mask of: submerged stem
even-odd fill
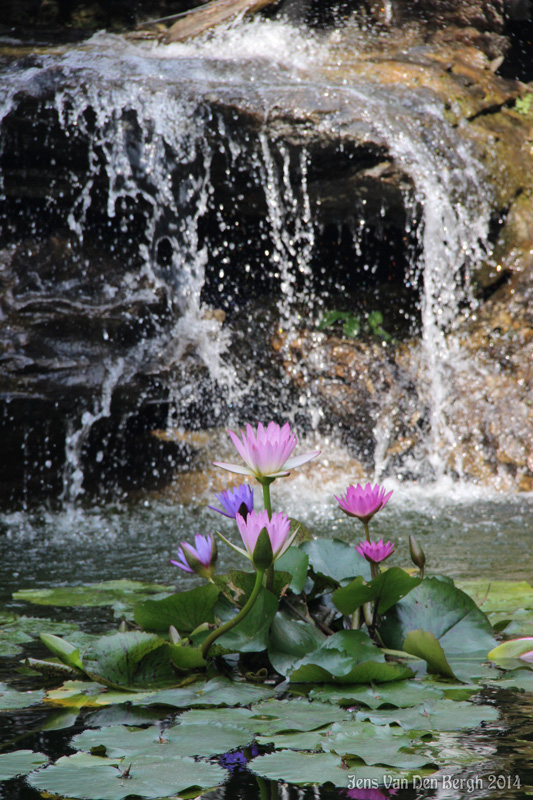
[[[204,659],[207,658],[209,650],[214,641],[226,632],[236,626],[241,620],[245,618],[254,605],[261,588],[262,587],[263,577],[265,570],[258,569],[256,572],[256,578],[254,587],[248,600],[242,609],[238,612],[236,616],[213,631],[206,639],[201,648],[201,654]]]

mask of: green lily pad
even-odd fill
[[[270,687],[254,685],[242,682],[234,682],[222,677],[218,677],[206,682],[199,681],[187,687],[164,690],[156,693],[145,699],[134,700],[134,704],[157,704],[185,708],[192,706],[245,706],[272,696],[275,690]]]
[[[325,726],[335,722],[340,722],[350,718],[349,713],[333,706],[315,702],[311,702],[305,699],[279,700],[275,699],[258,704],[252,707],[252,718],[248,721],[249,725],[253,724],[256,732],[264,736],[290,731],[311,731]]]
[[[406,637],[410,631],[421,630],[431,632],[440,643],[447,658],[453,655],[463,656],[469,653],[481,651],[487,652],[494,646],[495,642],[490,623],[471,598],[452,584],[433,578],[429,578],[424,580],[390,610],[380,628],[380,634],[386,646],[396,650],[401,650]]]
[[[99,583],[76,586],[37,590],[33,589],[19,590],[12,595],[14,599],[41,605],[84,607],[92,607],[112,605],[119,601],[130,606],[146,598],[146,596],[174,590],[172,587],[127,580],[112,580]]]
[[[132,691],[176,685],[178,679],[171,663],[168,643],[161,639],[157,635],[140,632],[127,632],[101,638],[85,651],[82,662],[84,671],[93,679],[110,687]]]
[[[309,556],[309,564],[315,574],[331,579],[336,584],[346,579],[361,576],[366,580],[370,580],[371,576],[369,563],[358,553],[354,547],[335,539],[319,539],[301,544],[300,549]]]
[[[533,692],[533,671],[521,668],[506,673],[504,678],[489,681],[491,685],[496,685],[501,688],[529,692]]]
[[[396,663],[386,663],[384,655],[363,631],[352,630],[338,632],[329,637],[321,646],[294,663],[293,667],[288,671],[287,676],[292,683],[356,683],[385,682],[413,677],[413,672],[408,668]]]
[[[155,692],[139,692],[129,693],[125,691],[119,691],[111,690],[96,682],[68,680],[59,689],[47,690],[45,697],[46,702],[70,708],[99,707],[135,701],[143,701],[155,694]]]
[[[111,757],[160,755],[167,759],[176,756],[212,756],[249,745],[253,735],[249,730],[228,725],[222,725],[212,719],[210,723],[171,726],[162,732],[159,727],[153,726],[142,729],[133,730],[121,725],[110,726],[97,730],[88,730],[74,737],[70,745],[76,749],[91,752],[101,749],[107,757]]]
[[[363,578],[359,576],[346,586],[338,589],[334,592],[332,598],[335,605],[342,614],[350,615],[363,604],[370,601],[378,603],[378,613],[381,615],[385,613],[399,600],[404,597],[413,589],[420,584],[420,579],[411,577],[408,573],[397,567],[393,567],[380,574],[374,579],[367,583],[363,583]]]
[[[20,692],[7,686],[6,684],[0,683],[0,711],[22,709],[41,702],[43,700],[45,693],[43,690],[39,690]]]
[[[213,646],[213,651],[216,655],[217,648],[222,648],[224,652],[259,652],[267,648],[269,630],[278,608],[278,598],[268,590],[262,587],[254,605],[245,618],[232,629],[222,635]],[[226,608],[231,614],[220,613],[220,618],[223,623],[235,616],[235,607]],[[200,636],[192,638],[196,642],[201,642],[209,633],[205,632]]]
[[[304,551],[297,547],[292,546],[275,562],[274,571],[288,572],[291,576],[290,589],[296,594],[300,594],[305,586],[309,561],[309,557]]]
[[[406,769],[416,769],[432,763],[432,758],[420,753],[409,752],[413,741],[400,729],[387,726],[377,726],[370,723],[361,723],[355,727],[352,721],[350,724],[343,723],[332,726],[329,736],[324,739],[323,746],[324,750],[336,753],[341,756],[345,757],[350,755],[361,759],[369,766],[380,764]]]
[[[499,644],[488,653],[488,658],[498,664],[503,664],[510,659],[516,659],[529,653],[533,653],[533,637],[529,636],[511,640]]]
[[[442,647],[434,635],[428,631],[420,630],[415,630],[408,633],[403,644],[403,650],[426,661],[429,672],[436,673],[455,680],[456,676],[447,660]]]
[[[483,579],[457,581],[456,585],[470,596],[483,611],[487,615],[497,612],[509,611],[513,612],[518,609],[533,609],[533,587],[525,581],[491,581]]]
[[[447,699],[443,699],[435,701],[427,701],[420,705],[412,708],[390,710],[362,711],[357,712],[356,716],[357,720],[368,720],[376,725],[397,724],[406,730],[417,730],[454,731],[472,729],[482,722],[498,720],[499,716],[497,709],[486,705],[479,705],[468,702],[455,701]]]
[[[10,753],[0,754],[0,781],[9,780],[15,777],[26,774],[41,767],[49,761],[48,757],[42,753],[34,752],[30,750],[18,750]]]
[[[139,756],[124,760],[119,768],[103,764],[88,766],[75,762],[75,757],[63,759],[61,764],[51,766],[30,775],[27,781],[38,791],[81,800],[122,800],[130,794],[145,798],[159,798],[169,796],[193,787],[205,788],[214,787],[223,782],[226,777],[226,771],[216,765],[202,763],[189,758],[175,756],[171,758],[160,756]]]
[[[254,773],[270,780],[281,780],[300,785],[312,784],[321,785],[329,783],[339,787],[347,787],[349,782],[348,771],[342,768],[341,760],[337,755],[330,753],[316,753],[309,754],[287,750],[283,750],[252,759],[248,764],[248,768]]]
[[[172,624],[181,634],[191,632],[205,622],[214,623],[214,608],[220,592],[219,588],[211,584],[206,584],[188,591],[176,593],[159,600],[146,600],[135,607],[134,616],[135,622],[144,629],[160,632],[167,632]]]
[[[376,686],[364,687],[359,685],[327,686],[311,689],[310,698],[326,702],[336,703],[344,707],[348,707],[357,703],[373,709],[389,706],[401,708],[415,706],[429,699],[440,699],[443,695],[443,688],[412,680],[401,680]]]
[[[77,631],[77,626],[73,623],[57,622],[43,618],[20,616],[2,611],[0,615],[0,656],[11,657],[22,652],[22,645],[32,642],[36,638],[44,631],[60,636]]]
[[[41,640],[46,647],[66,665],[79,670],[83,670],[79,649],[67,641],[55,635],[46,633],[40,633]]]
[[[270,662],[278,673],[285,676],[293,668],[297,661],[318,648],[325,640],[324,634],[311,624],[298,620],[293,619],[284,612],[278,612],[275,617],[271,626],[268,653]]]
[[[269,745],[279,750],[282,749],[316,751],[321,751],[325,733],[329,732],[329,727],[326,731],[322,730],[292,732],[266,735],[257,735],[256,740],[258,745],[268,746]]]

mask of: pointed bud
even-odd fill
[[[261,570],[267,570],[272,564],[274,559],[271,541],[267,528],[263,527],[260,532],[255,545],[252,558],[252,561],[256,569]]]
[[[413,562],[419,569],[421,573],[423,573],[426,561],[425,554],[422,548],[418,542],[414,535],[410,535],[409,540],[410,554]]]
[[[180,635],[177,629],[172,625],[170,625],[169,630],[169,639],[172,644],[180,644],[182,640]]]

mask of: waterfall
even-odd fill
[[[405,281],[421,285],[418,380],[429,411],[429,433],[407,463],[409,475],[438,478],[448,469],[455,438],[447,416],[447,387],[458,359],[454,328],[460,309],[472,303],[468,285],[470,269],[486,253],[489,215],[481,167],[458,132],[444,120],[442,108],[424,96],[417,97],[399,88],[330,83],[314,74],[309,49],[314,48],[317,63],[328,59],[327,47],[298,33],[293,55],[289,56],[294,29],[276,22],[238,28],[200,44],[156,48],[105,35],[58,55],[41,56],[36,67],[3,75],[7,91],[0,106],[0,117],[5,123],[27,95],[58,128],[64,147],[86,152],[67,172],[66,188],[52,185],[47,207],[58,216],[65,210],[64,224],[89,273],[91,246],[120,266],[120,278],[98,286],[101,308],[94,317],[109,315],[98,344],[105,357],[105,376],[90,406],[70,419],[66,437],[63,498],[75,499],[82,494],[83,448],[94,424],[111,414],[113,394],[128,381],[154,376],[164,385],[170,420],[193,423],[202,390],[208,394],[210,424],[224,424],[246,404],[257,413],[267,406],[271,415],[305,419],[308,426],[319,427],[324,416],[314,389],[304,380],[295,388],[278,363],[276,377],[250,360],[271,333],[247,315],[257,292],[257,306],[277,315],[275,326],[287,334],[278,361],[282,360],[302,326],[315,327],[328,300],[317,288],[317,263],[323,256],[324,222],[315,177],[320,168],[320,136],[336,142],[341,178],[350,142],[382,152],[411,183],[404,193],[406,251],[410,259]],[[372,277],[378,268],[364,251],[368,230],[379,244],[388,211],[368,212],[365,198],[347,199],[344,219],[337,221],[340,242],[343,225],[351,230],[353,258]],[[381,397],[374,420],[376,478],[388,474],[388,447],[395,431],[394,397]],[[136,332],[133,342],[111,345],[113,318],[108,310],[116,301],[122,319],[125,307]],[[285,136],[275,114],[292,103],[303,132]],[[92,290],[82,285],[88,307],[93,308]],[[306,118],[318,113],[315,129],[305,127]],[[278,52],[268,44],[275,32]],[[236,356],[239,340],[245,350]],[[7,224],[5,238],[12,248]]]

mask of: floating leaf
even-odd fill
[[[529,692],[533,692],[533,671],[521,668],[506,673],[504,678],[499,679],[495,679],[489,682],[492,685],[496,685],[501,688]]]
[[[406,752],[412,745],[411,739],[400,729],[387,726],[376,726],[369,723],[362,723],[356,727],[352,722],[333,725],[327,738],[324,739],[323,746],[325,750],[334,752],[343,757],[350,756],[361,758],[368,766],[380,764],[406,769],[416,769],[433,762],[431,757],[418,753]]]
[[[30,750],[18,750],[10,753],[0,754],[0,781],[5,780],[9,780],[15,777],[26,774],[41,767],[49,761],[48,757],[42,753],[34,752]]]
[[[517,659],[529,653],[533,653],[533,637],[523,637],[507,641],[500,644],[491,650],[488,654],[488,658],[496,663],[504,666],[509,659]]]
[[[73,623],[57,622],[43,618],[20,616],[8,613],[0,613],[0,656],[9,657],[19,654],[22,650],[20,646],[31,642],[44,631],[58,635],[65,635],[77,630],[77,626]]]
[[[170,689],[158,692],[148,698],[150,704],[158,704],[184,708],[192,706],[245,706],[273,695],[274,691],[271,687],[263,686],[257,686],[242,682],[234,682],[222,677],[218,677],[206,682],[199,681],[185,688]],[[133,702],[144,704],[148,701],[143,698]]]
[[[402,680],[363,688],[359,685],[327,686],[312,689],[309,697],[325,702],[331,702],[348,707],[358,703],[374,709],[386,706],[392,706],[401,708],[415,706],[428,699],[440,699],[443,695],[443,688],[413,680]],[[477,692],[480,687],[476,687]]]
[[[159,600],[146,600],[135,607],[134,618],[136,623],[146,629],[161,632],[167,632],[172,624],[180,633],[189,633],[205,622],[212,623],[214,619],[214,607],[220,592],[219,588],[211,584],[206,584],[185,592],[180,592]]]
[[[271,626],[268,653],[271,664],[278,673],[285,676],[294,665],[298,661],[308,653],[317,649],[325,641],[325,636],[313,625],[290,617],[284,612],[278,612],[275,617]]]
[[[475,727],[485,721],[496,721],[499,716],[497,709],[490,706],[450,700],[445,699],[434,701],[427,701],[414,708],[368,711],[358,711],[355,717],[359,720],[368,720],[377,725],[396,724],[407,730],[425,730],[448,731],[467,730]]]
[[[180,671],[186,671],[203,668],[207,665],[207,661],[202,656],[200,650],[195,647],[179,645],[169,645],[169,654],[173,665]]]
[[[127,632],[101,638],[90,647],[83,655],[83,669],[92,679],[111,687],[134,691],[176,685],[178,679],[170,663],[169,645],[156,635],[139,632]]]
[[[142,692],[129,693],[125,691],[117,691],[108,689],[96,682],[68,680],[60,688],[46,691],[45,701],[70,708],[98,707],[129,702],[136,700],[142,701],[156,692]]]
[[[346,586],[338,589],[334,592],[332,598],[335,605],[343,615],[350,615],[363,604],[370,601],[378,603],[378,614],[384,614],[399,600],[405,596],[420,583],[420,579],[409,576],[407,572],[397,567],[391,567],[370,582],[363,584],[363,578],[359,576]]]
[[[395,663],[385,663],[385,657],[365,633],[361,631],[340,631],[331,636],[317,649],[297,661],[287,675],[291,682],[314,683],[357,683],[384,682],[412,677],[413,673],[409,668]]]
[[[404,640],[409,632],[420,629],[432,633],[439,641],[447,658],[453,654],[463,656],[469,653],[480,651],[486,652],[494,646],[495,641],[489,621],[469,596],[451,584],[434,578],[429,578],[424,580],[390,610],[380,628],[380,634],[386,646],[398,650],[402,649]]]
[[[293,732],[265,735],[258,735],[256,738],[257,744],[265,746],[270,745],[278,749],[305,750],[321,750],[325,732],[329,732],[329,728],[325,730],[320,730],[297,732]]]
[[[288,572],[291,576],[290,588],[295,594],[299,594],[304,588],[307,578],[307,571],[309,562],[309,558],[307,554],[297,547],[292,546],[275,562],[274,571]]]
[[[175,756],[212,756],[250,744],[253,734],[248,730],[215,722],[211,719],[209,723],[200,724],[176,725],[165,729],[163,733],[159,727],[153,726],[142,729],[133,730],[121,725],[110,726],[97,730],[88,730],[74,737],[70,745],[76,749],[91,752],[102,749],[107,757],[117,757],[143,755],[161,755],[165,758],[171,758]]]
[[[213,787],[221,783],[226,777],[227,772],[218,766],[199,762],[185,757],[139,756],[125,760],[119,768],[96,762],[94,766],[81,765],[73,756],[29,776],[28,782],[39,791],[82,800],[121,800],[131,794],[145,798],[157,798],[169,796],[193,787]]]
[[[51,589],[33,589],[19,590],[12,595],[14,599],[41,605],[89,607],[112,605],[118,601],[131,605],[143,600],[146,596],[173,590],[173,587],[127,580],[112,580],[99,583],[67,587],[59,587]]]
[[[334,583],[339,583],[343,580],[357,576],[361,576],[367,580],[371,578],[369,563],[351,546],[339,540],[333,539],[319,539],[309,542],[305,542],[299,548],[308,555],[310,565],[314,573],[331,579]]]
[[[0,683],[0,711],[9,710],[16,710],[28,707],[42,701],[45,694],[43,690],[20,692],[7,686],[6,684]]]
[[[282,751],[254,758],[248,764],[248,768],[256,774],[271,780],[282,780],[299,785],[312,784],[323,785],[328,782],[340,787],[348,787],[348,773],[346,769],[342,769],[340,758],[334,754],[330,753],[308,754],[287,750]]]
[[[491,581],[484,579],[457,581],[457,586],[470,596],[487,616],[496,612],[513,612],[518,609],[533,609],[533,587],[525,581]]]
[[[426,661],[430,672],[439,674],[451,679],[455,680],[456,676],[447,660],[443,649],[439,642],[433,634],[427,631],[421,630],[417,630],[408,632],[403,644],[403,650]]]
[[[253,706],[251,710],[254,720],[255,731],[262,735],[276,734],[281,732],[294,731],[307,731],[314,730],[338,721],[342,721],[351,718],[347,711],[320,703],[313,703],[305,699],[279,700],[274,699]]]

